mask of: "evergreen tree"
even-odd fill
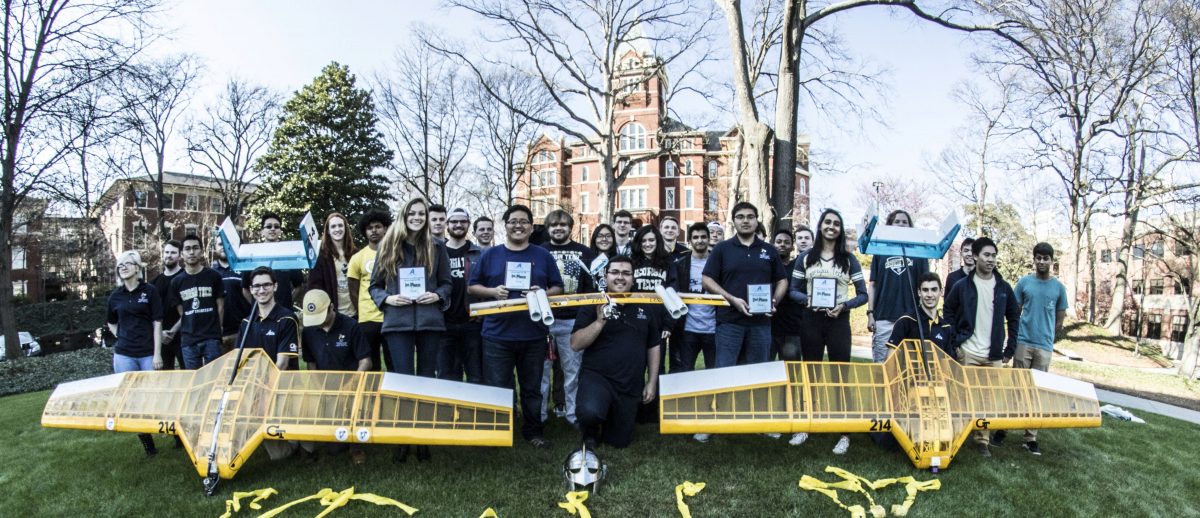
[[[327,214],[334,211],[344,213],[353,220],[368,209],[386,204],[390,199],[387,178],[373,171],[387,165],[393,157],[376,128],[377,118],[371,92],[355,87],[355,78],[346,67],[334,62],[324,68],[314,81],[300,89],[286,104],[268,150],[256,163],[263,172],[262,198],[250,209],[249,227],[258,227],[258,216],[269,211],[281,214],[287,227],[294,227],[306,211],[310,211],[319,226]]]

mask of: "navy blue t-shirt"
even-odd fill
[[[773,336],[798,336],[800,333],[800,328],[801,322],[805,308],[794,302],[788,297],[784,297],[779,303],[776,309],[776,313],[771,321]],[[789,271],[793,270],[796,259],[793,259],[785,264],[785,271]]]
[[[775,247],[756,237],[749,246],[743,245],[736,236],[720,242],[713,249],[703,271],[703,275],[711,278],[733,296],[748,301],[748,284],[770,284],[771,296],[774,297],[774,284],[787,278],[787,273]],[[718,306],[716,316],[718,322],[732,323],[740,325],[769,325],[770,321],[766,315],[746,316],[736,309],[728,306]]]
[[[530,245],[524,250],[512,251],[505,245],[498,245],[483,251],[477,268],[471,272],[468,285],[480,285],[491,289],[505,284],[507,263],[530,263],[530,286],[537,286],[545,289],[564,286],[554,257],[545,249],[539,246]],[[497,341],[526,341],[544,339],[549,331],[543,323],[532,321],[526,311],[486,316],[483,322],[482,337]],[[509,289],[508,299],[524,297],[524,291]]]
[[[164,319],[163,305],[155,287],[145,282],[141,282],[133,291],[129,291],[123,284],[114,289],[108,300],[107,322],[117,326],[115,353],[136,358],[154,355],[154,338],[153,323]]]
[[[243,319],[247,317],[253,304],[245,298],[243,291],[241,274],[227,267],[222,267],[216,262],[212,267],[217,273],[221,275],[225,291],[222,328],[223,335],[236,334]]]
[[[875,255],[870,268],[870,280],[874,285],[874,316],[876,320],[894,321],[903,315],[916,313],[916,308],[914,296],[916,292],[916,282],[923,274],[929,271],[927,259],[916,259],[897,256]]]
[[[646,367],[646,350],[658,345],[661,340],[661,321],[653,307],[638,304],[618,305],[619,318],[607,320],[596,340],[584,350],[581,369],[598,374],[606,378],[619,393],[629,396],[641,397]],[[597,320],[596,312],[599,306],[585,306],[579,310],[573,331],[587,327]]]
[[[245,335],[245,348],[262,348],[273,361],[277,361],[277,354],[288,353],[295,354],[299,352],[296,320],[294,312],[276,303],[265,318],[259,316],[256,308],[253,314],[244,319],[238,332],[239,336]],[[250,326],[248,331],[245,326]]]
[[[541,245],[554,257],[563,282],[564,294],[591,293],[596,291],[593,280],[588,267],[597,256],[590,248],[578,242],[570,241],[563,245],[555,245],[550,240]],[[569,307],[552,310],[556,319],[571,320],[576,318],[578,311],[578,307]]]
[[[174,309],[182,305],[180,332],[182,346],[190,346],[204,340],[215,339],[219,340],[222,336],[222,323],[219,318],[217,300],[224,298],[224,285],[220,274],[209,267],[205,267],[194,276],[182,270],[171,282],[170,295],[170,306]]]
[[[312,370],[314,365],[317,370],[356,371],[360,360],[371,356],[371,350],[354,319],[345,315],[338,313],[328,332],[320,326],[308,326],[303,329],[303,357]]]

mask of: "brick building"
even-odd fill
[[[45,290],[41,281],[42,259],[41,243],[42,229],[47,204],[46,200],[34,198],[25,198],[14,213],[10,273],[10,277],[14,297],[24,298],[34,302],[45,301]]]
[[[651,74],[658,64],[655,57],[647,51],[630,48],[623,56],[617,81],[620,92],[613,131],[618,136],[619,160],[650,159],[638,163],[617,190],[615,208],[631,211],[636,225],[652,223],[665,216],[674,216],[684,226],[697,221],[727,221],[729,208],[746,189],[735,189],[731,168],[737,141],[736,130],[714,131],[695,129],[669,118],[665,98],[668,78],[661,69]],[[562,208],[575,215],[575,239],[586,243],[599,220],[604,201],[600,196],[603,173],[598,155],[582,141],[569,142],[544,136],[530,144],[515,197],[530,206],[537,221],[556,208]],[[808,223],[810,176],[807,170],[809,143],[803,136],[797,155],[795,204],[796,224]]]

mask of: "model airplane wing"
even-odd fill
[[[1042,371],[961,366],[932,343],[907,340],[882,364],[852,363],[776,362],[666,375],[660,378],[660,418],[662,433],[861,432],[891,432],[917,467],[946,467],[971,431],[995,429],[1093,427],[1100,426],[1099,406],[1093,385]]]
[[[243,243],[232,220],[227,217],[218,228],[218,234],[225,252],[230,268],[236,271],[250,271],[259,266],[268,266],[277,270],[299,270],[310,269],[315,265],[317,253],[319,249],[319,232],[310,213],[306,213],[300,224],[301,240],[260,243]]]
[[[234,384],[228,384],[236,359],[236,350],[196,371],[129,372],[62,384],[53,392],[43,412],[42,425],[48,427],[175,434],[180,437],[200,475],[205,476],[216,422],[217,406],[228,388],[226,408],[217,433],[215,456],[221,478],[231,478],[263,440],[292,440],[370,443],[497,446],[512,446],[512,390],[380,372],[280,371],[261,349],[247,349]]]
[[[872,207],[859,227],[858,240],[860,250],[863,254],[904,256],[912,258],[942,259],[962,227],[955,211],[951,211],[937,229],[917,228],[880,225],[876,207]]]

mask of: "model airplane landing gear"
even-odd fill
[[[214,474],[210,474],[203,479],[203,485],[205,496],[212,497],[215,493],[220,481],[219,475]]]

